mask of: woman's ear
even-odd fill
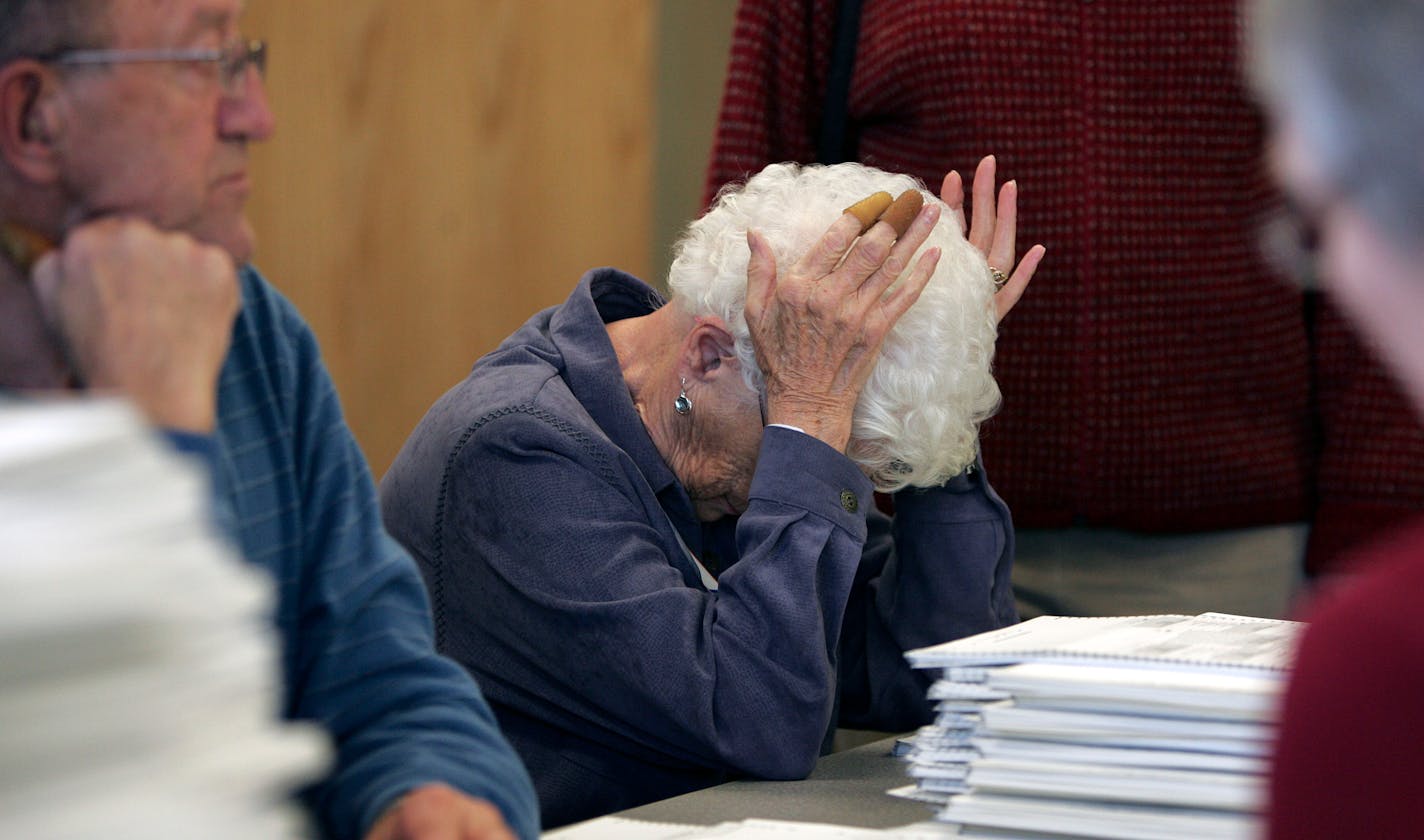
[[[730,373],[740,377],[740,366],[735,350],[735,339],[718,318],[699,318],[691,331],[685,361],[695,379],[706,381]]]

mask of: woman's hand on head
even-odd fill
[[[1005,266],[1014,266],[1002,288],[995,293],[996,316],[1001,321],[1021,298],[1047,250],[1040,244],[1035,245],[1014,265],[1016,252],[1017,184],[1013,180],[1003,185],[995,199],[996,160],[991,154],[980,161],[973,179],[973,211],[969,226],[965,226],[964,204],[965,194],[961,176],[955,171],[948,172],[943,181],[940,196],[956,215],[969,242],[985,256],[992,269],[1005,272]]]
[[[766,386],[767,422],[797,426],[842,452],[849,442],[852,414],[860,392],[875,363],[885,336],[923,291],[941,255],[938,248],[927,249],[914,264],[903,283],[895,284],[940,217],[939,205],[926,204],[905,234],[897,240],[889,224],[878,222],[859,238],[860,222],[852,214],[843,214],[808,252],[792,266],[780,272],[768,242],[753,231],[747,232],[750,256],[745,316]]]

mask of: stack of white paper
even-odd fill
[[[1264,773],[1273,733],[1273,717],[1299,623],[1209,613],[1198,616],[1040,617],[1015,626],[907,653],[913,666],[942,672],[928,695],[937,703],[938,719],[910,739],[909,772],[917,781],[916,798],[944,802],[939,819],[958,825],[963,833],[1027,832],[1033,836],[1075,838],[1252,838],[1264,803]]]
[[[311,726],[279,725],[278,642],[270,626],[273,585],[264,574],[243,564],[218,537],[211,521],[211,495],[201,468],[169,450],[126,405],[118,402],[0,403],[0,740],[0,836],[31,838],[236,838],[302,836],[306,831],[289,802],[291,789],[319,774],[327,759],[326,739]]]

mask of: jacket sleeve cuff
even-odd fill
[[[865,535],[867,513],[873,505],[873,484],[848,457],[816,438],[802,432],[780,426],[770,426],[765,429],[750,496],[754,500],[763,500],[804,509],[850,532]]]

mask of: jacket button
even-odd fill
[[[846,512],[854,514],[858,511],[859,504],[856,496],[851,490],[842,490],[840,494],[840,501],[841,505]]]

